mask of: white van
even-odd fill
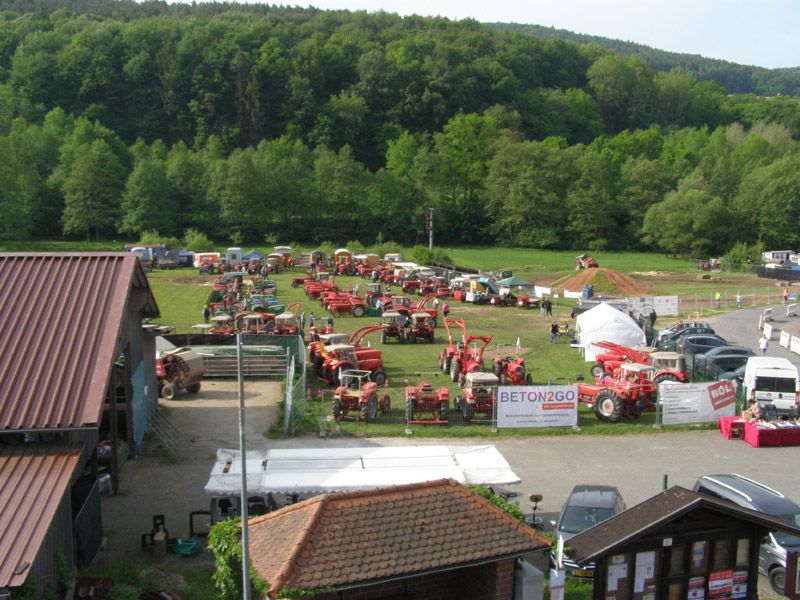
[[[788,416],[793,418],[798,416],[798,397],[800,393],[800,378],[797,368],[788,359],[782,358],[760,357],[751,357],[747,361],[743,383],[745,394],[748,399],[754,394],[757,401],[762,404],[771,403],[775,408],[779,416]]]

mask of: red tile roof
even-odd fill
[[[28,574],[62,498],[69,484],[80,455],[82,444],[77,443],[67,446],[50,446],[26,444],[15,447],[4,446],[0,451],[0,504],[3,508],[0,514],[0,579],[0,587],[15,587],[23,584]]]
[[[461,565],[474,564],[511,557],[548,546],[550,541],[490,502],[454,480],[440,480],[378,489],[319,496],[250,521],[250,555],[253,566],[268,583],[272,596],[284,587],[295,590],[311,590],[329,586],[342,587],[401,576],[411,576]]]
[[[145,276],[136,256],[129,253],[16,254],[0,253],[0,361],[0,430],[66,427],[76,427],[97,423],[114,362],[124,314],[129,303],[135,302],[143,317],[156,317],[159,313]]]

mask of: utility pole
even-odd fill
[[[242,527],[242,558],[243,600],[251,600],[251,591],[250,574],[248,514],[248,498],[246,464],[245,419],[244,384],[243,375],[242,334],[238,332],[236,336],[237,346],[238,394],[239,400],[239,416],[238,420],[241,466],[241,482],[240,496]]]
[[[429,235],[429,251],[432,256],[433,252],[433,243],[434,221],[434,208],[431,207],[425,211],[426,223],[426,229]]]

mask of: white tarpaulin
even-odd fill
[[[683,384],[664,382],[659,385],[659,402],[662,413],[662,424],[667,425],[709,422],[717,422],[721,416],[735,416],[737,383],[733,381],[718,381],[720,382]]]
[[[477,446],[415,446],[300,449],[275,449],[264,451],[247,451],[247,466],[248,492],[261,494],[274,493],[312,494],[375,488],[451,478],[462,483],[485,486],[518,483],[519,479],[513,472],[505,459],[493,445]],[[228,495],[238,493],[241,479],[237,450],[219,450],[205,490],[208,495]]]
[[[607,341],[631,347],[645,344],[646,340],[645,333],[631,317],[605,303],[600,304],[585,312],[578,315],[576,319],[576,330],[579,346],[583,349],[586,361],[594,361],[596,353],[605,351],[592,345],[594,342]]]

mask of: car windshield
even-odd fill
[[[568,533],[579,533],[613,516],[613,510],[610,508],[595,508],[575,506],[567,506],[563,514],[557,531]]]
[[[785,547],[791,547],[795,548],[800,547],[800,537],[781,532],[774,532],[773,535],[778,544]],[[800,514],[789,514],[787,515],[778,515],[778,518],[792,525],[792,526],[800,528]]]

